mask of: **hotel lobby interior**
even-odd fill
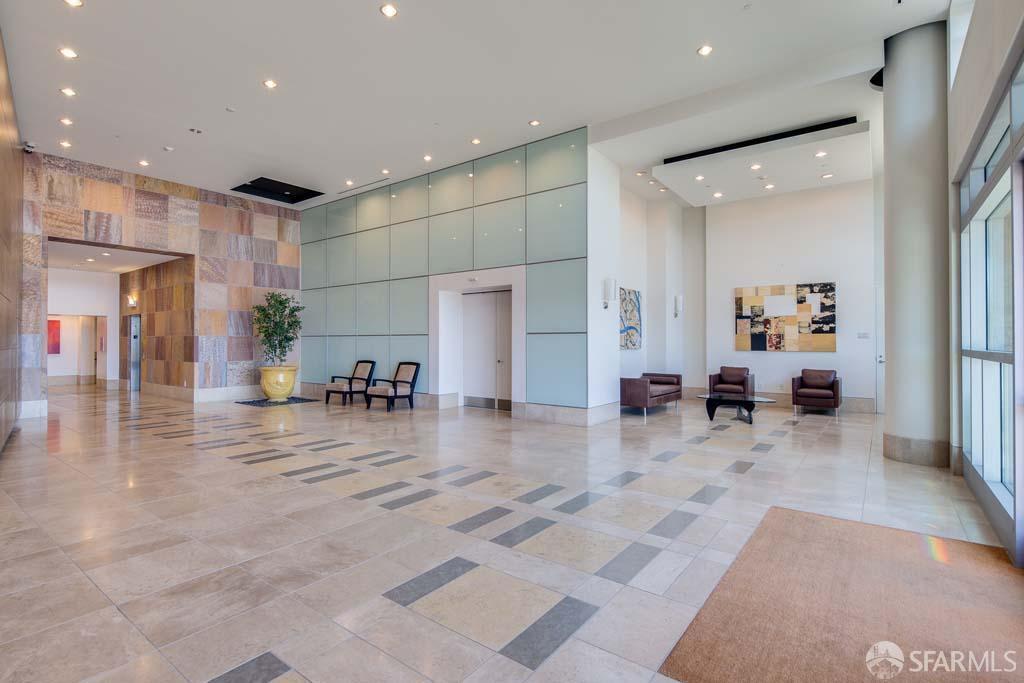
[[[1024,492],[1024,312],[1024,3],[1001,0],[479,1],[14,0],[0,3],[0,624],[0,682],[381,683],[631,683],[789,681],[1024,681]]]

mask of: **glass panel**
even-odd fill
[[[428,281],[426,277],[400,280],[390,281],[390,334],[428,334]]]
[[[987,316],[987,346],[988,350],[1012,351],[1013,338],[1012,282],[1013,284],[1011,200],[1009,194],[986,220],[987,240],[986,266]]]
[[[389,363],[389,338],[385,336],[361,336],[356,339],[356,355],[358,360],[370,360],[377,361],[374,378],[381,378],[392,379]]]
[[[393,224],[426,217],[428,213],[428,177],[424,175],[391,186],[390,211],[390,220]]]
[[[327,252],[328,285],[334,285],[353,284],[356,279],[356,240],[354,234],[330,239],[326,242]]]
[[[532,262],[581,257],[586,256],[587,238],[587,184],[583,184],[533,195],[527,196],[527,262]]]
[[[1000,364],[993,361],[982,361],[982,398],[983,410],[982,421],[984,454],[982,468],[984,478],[989,481],[1001,481],[1002,411],[1002,394]]]
[[[526,240],[525,226],[526,200],[522,196],[512,199],[474,208],[474,268],[479,269],[521,264],[525,262]]]
[[[302,322],[301,334],[311,336],[325,334],[325,311],[326,289],[303,291],[301,297],[303,309],[300,313],[300,318]]]
[[[964,453],[964,457],[969,461],[973,462],[971,454],[973,445],[972,438],[972,420],[971,397],[972,378],[971,377],[971,358],[967,357],[961,357],[962,429],[962,441]]]
[[[985,317],[987,308],[986,297],[985,258],[985,225],[983,221],[972,221],[969,228],[970,232],[970,306],[971,320],[970,349],[984,350],[986,346],[986,324]]]
[[[577,407],[587,407],[587,338],[585,334],[528,334],[527,339],[527,357],[526,361],[527,401],[531,403]]]
[[[389,221],[390,191],[388,186],[361,194],[357,198],[357,230],[365,230],[387,225]]]
[[[1002,135],[985,168],[985,176],[986,180],[992,176],[1002,158],[1008,149],[1010,144],[1010,136],[1008,128]]]
[[[317,240],[324,239],[325,235],[325,225],[326,207],[322,205],[301,212],[300,233],[300,241],[304,243]]]
[[[429,219],[429,274],[436,274],[471,270],[473,266],[473,209],[465,210],[433,217]]]
[[[526,149],[527,169],[527,193],[534,193],[586,181],[587,172],[587,132],[586,127],[529,144]]]
[[[984,448],[984,430],[982,420],[983,395],[982,390],[982,360],[977,358],[969,358],[971,369],[971,426],[969,432],[972,438],[971,449],[972,457],[971,461],[980,473],[982,468]]]
[[[996,112],[976,152],[970,169],[965,177],[970,187],[969,194],[971,204],[978,195],[986,181],[990,177],[1009,148],[1010,140],[1008,133],[1010,125],[1010,99],[1008,95],[1003,100],[999,108]],[[970,209],[966,206],[962,206],[961,211]]]
[[[428,223],[426,219],[420,219],[415,221],[394,225],[390,229],[391,254],[390,265],[390,275],[392,279],[426,275],[428,259]]]
[[[1012,84],[1010,93],[1011,107],[1011,127],[1014,135],[1018,134],[1024,125],[1024,63],[1019,68],[1015,76]]]
[[[526,147],[520,147],[479,159],[474,162],[474,203],[478,205],[524,195],[526,184]]]
[[[356,286],[344,286],[342,287],[332,287],[326,290],[326,334],[333,335],[356,335]]]
[[[428,356],[428,336],[391,336],[390,341],[390,365],[387,377],[393,377],[397,364],[402,361],[419,362],[421,365],[415,388],[415,393],[429,393],[429,372],[427,364]]]
[[[387,281],[369,284],[361,284],[356,286],[356,302],[357,334],[362,335],[386,335],[389,331],[389,285]]]
[[[356,227],[356,197],[350,197],[332,203],[327,206],[327,236],[332,237],[351,233],[355,231]]]
[[[301,245],[301,289],[307,289],[319,288],[326,286],[325,252],[326,252],[324,241]]]
[[[970,233],[968,229],[962,231],[960,235],[961,287],[961,348],[967,349],[971,348],[971,321],[970,312],[971,290]]]
[[[328,381],[332,375],[351,376],[356,360],[356,338],[351,336],[329,337],[327,341],[327,369]]]
[[[300,367],[299,374],[301,382],[316,383],[326,383],[326,337],[303,337],[300,341]]]
[[[357,282],[365,282],[382,281],[388,279],[390,266],[389,262],[390,234],[389,228],[385,227],[358,233],[356,240],[356,266]]]
[[[432,216],[438,214],[466,208],[472,206],[474,181],[473,162],[468,162],[463,164],[430,174],[428,186],[429,194],[429,212]]]
[[[527,270],[526,294],[527,308],[527,333],[574,332],[587,332],[586,288],[587,264],[586,259],[578,259],[528,265]]]
[[[1001,364],[1002,384],[1002,437],[1001,460],[1001,480],[1012,496],[1015,492],[1014,453],[1014,418],[1013,365],[1007,364]]]

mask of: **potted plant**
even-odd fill
[[[265,297],[265,304],[253,306],[253,322],[257,337],[261,342],[267,366],[260,367],[261,375],[261,387],[268,400],[286,402],[294,390],[297,367],[282,365],[298,339],[302,324],[299,314],[304,308],[294,297],[277,292],[268,292]]]

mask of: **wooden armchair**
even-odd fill
[[[342,398],[342,405],[345,405],[347,400],[356,394],[364,394],[371,383],[376,364],[374,360],[358,360],[354,367],[351,376],[332,376],[330,383],[326,385],[325,396],[325,403],[329,403],[332,394],[340,394]]]
[[[388,413],[393,409],[396,398],[404,398],[408,400],[409,408],[414,409],[414,391],[420,368],[420,363],[416,362],[403,361],[398,363],[393,380],[380,379],[374,380],[373,385],[368,388],[365,393],[366,406],[369,410],[373,398],[382,398],[386,400]],[[384,383],[391,386],[380,386],[379,383]]]

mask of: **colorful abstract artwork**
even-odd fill
[[[61,352],[61,320],[47,320],[47,353],[50,355],[59,355]]]
[[[832,282],[735,288],[735,350],[740,351],[799,352],[836,352],[836,284]]]
[[[642,348],[641,294],[638,290],[619,288],[620,306],[620,349],[627,350],[638,350]]]

